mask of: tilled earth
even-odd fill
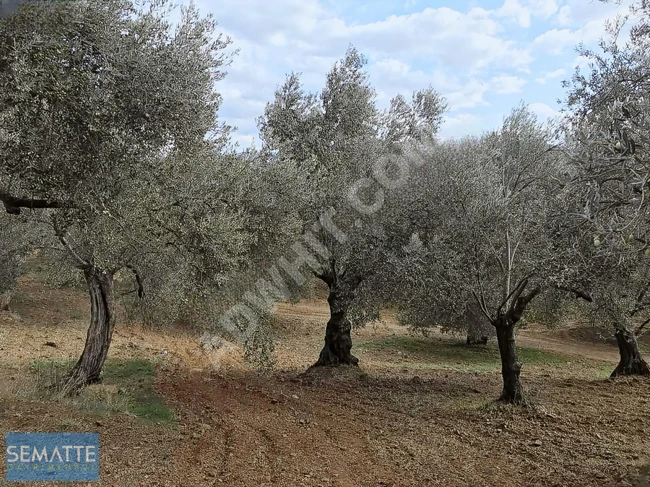
[[[136,327],[119,327],[111,356],[155,355],[164,344],[171,358],[157,369],[156,387],[176,413],[175,425],[149,425],[127,414],[100,416],[74,407],[64,401],[31,401],[19,394],[22,367],[36,355],[41,358],[74,357],[81,348],[76,336],[83,333],[84,317],[66,319],[69,308],[61,307],[60,316],[39,314],[38,309],[48,310],[53,301],[75,305],[76,293],[32,288],[30,294],[42,300],[32,306],[19,302],[20,313],[0,313],[0,431],[60,431],[64,423],[68,429],[100,432],[100,482],[88,485],[119,486],[397,486],[646,486],[646,465],[650,464],[650,381],[645,379],[597,380],[584,372],[584,363],[578,359],[561,367],[525,367],[522,377],[534,405],[524,409],[496,405],[490,401],[500,393],[499,370],[482,371],[421,369],[415,366],[416,357],[399,355],[399,367],[386,367],[397,359],[391,351],[362,352],[362,369],[331,369],[301,373],[320,347],[323,319],[323,307],[304,305],[279,309],[286,316],[287,338],[279,348],[277,372],[261,375],[239,366],[234,358],[215,368],[215,359],[199,352],[194,338],[152,332]],[[558,349],[585,350],[585,356],[615,361],[615,351],[603,344],[586,345],[563,336]],[[357,341],[402,332],[389,323],[357,334]],[[554,339],[535,329],[520,338],[553,348]],[[42,348],[45,337],[61,345]],[[127,343],[146,344],[128,348]]]

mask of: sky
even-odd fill
[[[324,85],[326,75],[333,63],[344,56],[348,46],[352,45],[368,58],[367,70],[377,94],[377,105],[386,108],[390,99],[400,92],[409,98],[414,91],[431,85],[446,98],[449,106],[441,130],[441,138],[455,138],[497,128],[511,109],[523,101],[543,120],[556,115],[565,92],[560,83],[571,76],[577,65],[585,66],[584,59],[578,57],[575,48],[580,43],[595,47],[605,32],[604,22],[620,13],[627,13],[631,1],[625,0],[619,5],[592,0],[380,0],[373,1],[328,0],[194,0],[201,13],[211,12],[219,24],[219,30],[233,40],[232,49],[240,49],[228,69],[228,76],[216,86],[224,99],[219,113],[223,121],[238,127],[233,139],[244,147],[259,143],[255,119],[263,113],[266,103],[272,100],[276,89],[290,72],[300,72],[307,91],[319,93]]]

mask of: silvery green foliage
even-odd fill
[[[265,158],[250,151],[240,154],[229,144],[229,129],[216,118],[221,98],[215,88],[229,59],[229,39],[217,35],[214,19],[200,16],[193,7],[184,8],[177,28],[169,21],[170,4],[163,0],[142,3],[120,0],[80,1],[50,2],[27,8],[0,23],[0,149],[0,197],[9,211],[16,212],[16,200],[51,207],[44,212],[58,241],[51,253],[74,267],[96,266],[118,274],[116,290],[132,311],[153,323],[185,321],[196,327],[208,327],[237,291],[254,280],[253,267],[268,262],[276,248],[288,246],[297,225],[291,201],[296,193],[288,182],[296,179],[294,166],[266,164]]]
[[[281,163],[271,165],[262,163],[259,154],[246,153],[209,154],[187,158],[187,172],[179,171],[180,163],[175,163],[168,179],[168,194],[161,197],[157,212],[145,217],[145,220],[165,217],[158,223],[166,228],[167,241],[163,248],[154,248],[151,253],[140,253],[133,263],[143,275],[145,291],[144,300],[134,299],[149,322],[169,322],[180,321],[194,328],[211,329],[216,326],[217,317],[230,305],[230,301],[247,290],[280,252],[290,247],[298,237],[301,225],[292,208],[295,194],[290,184],[295,178],[291,168]],[[167,211],[159,212],[166,205]]]
[[[587,308],[587,315],[592,325],[608,328],[611,333],[612,328],[626,330],[638,337],[644,332],[650,319],[650,297],[647,292],[650,285],[650,264],[648,257],[642,254],[637,254],[636,259],[629,257],[623,260],[619,260],[614,256],[610,255],[597,261],[600,272],[593,277],[592,293],[594,304]]]
[[[650,5],[644,1],[635,3],[630,17],[619,19],[608,26],[608,38],[602,40],[599,51],[581,49],[581,54],[590,60],[590,69],[585,72],[577,70],[571,80],[564,83],[568,89],[565,111],[565,137],[568,155],[572,164],[572,201],[571,224],[585,235],[584,242],[576,249],[582,261],[576,266],[589,281],[584,285],[593,295],[595,305],[588,310],[593,322],[604,326],[640,332],[647,321],[649,304],[646,294],[650,256],[643,254],[650,246],[648,193],[650,176],[649,146],[650,142],[650,106],[647,99],[650,86],[650,32],[648,28],[650,17]],[[628,39],[622,39],[624,28],[633,20]]]
[[[579,184],[574,187],[581,192],[582,207],[577,215],[590,229],[595,245],[609,247],[614,251],[629,250],[628,241],[637,240],[639,244],[645,246],[647,239],[649,208],[647,194],[650,166],[648,159],[648,149],[650,142],[650,107],[647,94],[650,87],[650,36],[647,31],[648,7],[644,6],[638,13],[638,24],[633,26],[630,38],[624,43],[620,38],[625,18],[609,25],[609,37],[601,42],[600,52],[582,49],[581,54],[590,60],[590,68],[586,73],[579,70],[565,83],[567,88],[565,136],[567,140],[569,152]]]
[[[214,40],[215,22],[210,18],[200,18],[194,9],[186,9],[178,29],[173,29],[166,17],[168,2],[155,0],[140,8],[128,1],[110,0],[104,2],[75,1],[33,4],[0,23],[0,88],[0,180],[3,191],[17,197],[44,198],[70,208],[77,220],[92,219],[121,192],[123,186],[156,169],[161,155],[173,148],[179,149],[204,140],[205,134],[219,128],[215,116],[220,100],[212,84],[223,76],[221,69],[228,57],[223,53],[229,41],[220,37]]]
[[[224,52],[229,40],[214,36],[216,24],[211,18],[201,18],[193,8],[185,9],[177,29],[167,21],[168,3],[163,1],[148,2],[141,8],[128,1],[110,0],[103,2],[70,1],[32,5],[0,23],[1,50],[0,83],[0,194],[55,203],[50,217],[56,234],[64,237],[72,259],[115,271],[143,254],[165,254],[182,241],[183,249],[210,247],[211,241],[223,245],[223,234],[237,235],[241,223],[236,209],[226,214],[206,211],[217,208],[218,195],[186,190],[206,166],[215,167],[210,173],[218,178],[219,154],[227,130],[216,121],[220,97],[214,90],[214,83],[223,77],[222,67],[228,59]],[[233,261],[227,253],[240,247],[237,239],[227,244],[216,262]],[[203,230],[219,228],[217,236]]]
[[[507,309],[517,289],[525,286],[527,294],[533,287],[550,287],[554,278],[554,262],[563,257],[553,242],[553,219],[561,209],[557,196],[559,189],[557,182],[564,169],[564,162],[551,148],[551,134],[524,105],[512,110],[500,129],[481,136],[432,145],[424,156],[425,163],[421,166],[404,196],[403,204],[417,242],[404,252],[401,277],[407,299],[400,316],[407,324],[418,326],[441,325],[448,328],[458,327],[464,331],[468,327],[465,318],[468,305],[479,305],[486,321],[495,317],[499,309]]]
[[[447,104],[440,94],[431,87],[415,92],[414,91],[410,104],[402,94],[398,95],[391,100],[389,109],[382,114],[382,124],[380,128],[381,136],[386,141],[398,144],[406,140],[429,140],[434,139],[442,122],[442,116],[447,108]]]
[[[354,184],[365,178],[366,185],[352,190],[355,196],[370,206],[380,192],[387,193],[377,182],[370,179],[377,171],[377,164],[392,154],[397,144],[435,134],[445,107],[439,95],[432,88],[415,94],[411,106],[401,97],[395,99],[389,111],[382,113],[376,108],[374,91],[364,70],[365,59],[355,48],[350,48],[343,59],[335,64],[327,76],[325,86],[319,95],[305,92],[297,74],[291,74],[276,92],[274,101],[268,104],[264,114],[258,122],[265,149],[274,160],[295,164],[300,177],[294,181],[296,191],[302,195],[300,214],[308,240],[304,245],[314,258],[313,272],[339,293],[348,310],[348,319],[354,325],[360,325],[377,318],[383,295],[390,290],[390,278],[385,265],[396,241],[391,237],[397,227],[392,219],[392,213],[384,208],[364,214],[350,204],[350,194]]]

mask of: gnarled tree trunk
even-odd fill
[[[524,404],[525,402],[523,391],[520,380],[521,365],[518,360],[515,343],[514,323],[509,323],[505,318],[495,323],[502,367],[503,389],[499,400],[507,403],[518,404]]]
[[[528,304],[540,293],[541,289],[537,286],[527,294],[523,294],[528,284],[528,279],[522,279],[511,293],[512,297],[505,300],[499,308],[495,317],[490,320],[496,331],[502,366],[503,389],[499,400],[505,403],[523,405],[527,404],[520,381],[521,365],[518,360],[515,339],[515,327],[521,318]]]
[[[318,360],[312,367],[335,365],[358,365],[358,359],[351,354],[352,343],[351,336],[351,325],[347,318],[348,301],[338,288],[335,282],[330,285],[328,300],[330,311],[330,318],[327,324],[325,338],[325,343]]]
[[[91,317],[84,349],[81,356],[67,378],[61,392],[65,395],[72,395],[89,384],[100,382],[103,368],[109,350],[115,323],[113,288],[113,275],[105,270],[90,266],[84,269],[84,273],[88,286],[91,303]]]
[[[650,369],[648,365],[641,356],[638,345],[637,339],[634,333],[624,328],[617,328],[615,333],[620,355],[620,362],[610,376],[611,378],[623,375],[650,375]]]

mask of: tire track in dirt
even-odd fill
[[[175,467],[186,472],[187,485],[200,485],[204,482],[237,486],[320,485],[343,487],[380,485],[377,479],[382,479],[386,485],[399,485],[393,479],[392,468],[381,464],[367,438],[358,413],[333,400],[324,401],[308,389],[290,382],[280,384],[262,380],[257,381],[250,375],[241,378],[195,373],[178,373],[163,379],[158,387],[180,414],[180,428],[188,433],[180,444],[175,460]],[[207,433],[198,433],[202,424],[208,424]],[[195,464],[199,468],[187,470],[187,465]]]

